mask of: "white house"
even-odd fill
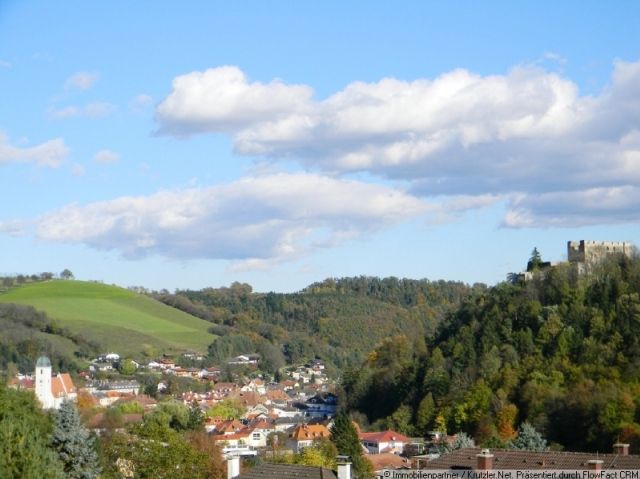
[[[410,442],[409,438],[399,433],[392,431],[384,431],[382,432],[360,432],[359,437],[362,445],[368,450],[370,454],[377,454],[389,452],[400,454],[402,453],[405,445]]]

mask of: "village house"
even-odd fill
[[[396,432],[387,430],[389,431],[375,432],[359,432],[360,443],[367,449],[367,451],[371,454],[389,453],[402,454],[405,444],[410,443],[410,438]]]
[[[260,358],[260,356],[256,354],[250,354],[248,355],[240,355],[233,358],[228,361],[228,365],[257,365]]]
[[[258,378],[252,379],[245,385],[241,388],[241,391],[246,392],[255,392],[259,394],[264,395],[266,391],[265,383],[262,379]]]
[[[122,394],[130,394],[137,395],[139,392],[141,387],[137,380],[100,380],[88,382],[82,390],[94,395],[101,393],[114,392]]]
[[[302,424],[297,426],[296,426],[290,434],[287,443],[287,447],[297,453],[303,449],[312,445],[315,440],[328,439],[331,435],[329,430],[324,425],[314,425]]]

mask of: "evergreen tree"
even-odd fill
[[[461,432],[456,434],[456,438],[452,443],[447,445],[448,452],[450,452],[458,449],[471,448],[475,448],[475,443],[472,437],[470,437],[466,432]]]
[[[422,400],[419,404],[416,414],[416,427],[419,433],[426,434],[434,420],[437,412],[435,403],[433,399],[432,393],[429,392]]]
[[[527,271],[535,271],[539,269],[542,263],[542,260],[541,255],[537,249],[537,247],[534,247],[527,265]]]
[[[548,450],[547,441],[542,436],[529,422],[523,422],[518,431],[518,436],[513,440],[509,444],[510,449],[526,450],[531,451],[543,452]]]
[[[187,425],[187,430],[198,431],[202,430],[205,420],[205,416],[203,412],[196,401],[194,400],[189,409],[189,413]]]
[[[82,426],[78,412],[73,403],[69,401],[64,401],[55,416],[55,425],[51,441],[51,445],[58,454],[68,478],[73,479],[94,479],[98,477],[100,471],[97,465],[98,459],[93,446],[94,442],[88,431]]]
[[[350,418],[344,411],[335,416],[333,427],[331,427],[331,440],[335,445],[339,455],[345,455],[349,457],[353,467],[354,475],[357,479],[369,479],[373,474],[372,464],[363,456],[361,446],[356,429]]]

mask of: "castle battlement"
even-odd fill
[[[597,241],[581,240],[579,241],[569,241],[567,245],[567,255],[569,263],[584,263],[593,264],[601,261],[608,256],[620,254],[630,257],[634,250],[634,245],[630,242]]]

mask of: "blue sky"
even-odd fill
[[[534,245],[547,260],[563,260],[568,239],[625,240],[640,244],[640,42],[635,31],[640,13],[638,2],[263,2],[58,2],[2,0],[0,4],[0,244],[3,273],[73,270],[77,278],[159,289],[218,287],[242,280],[260,291],[294,291],[329,276],[374,275],[495,283],[523,267]]]

